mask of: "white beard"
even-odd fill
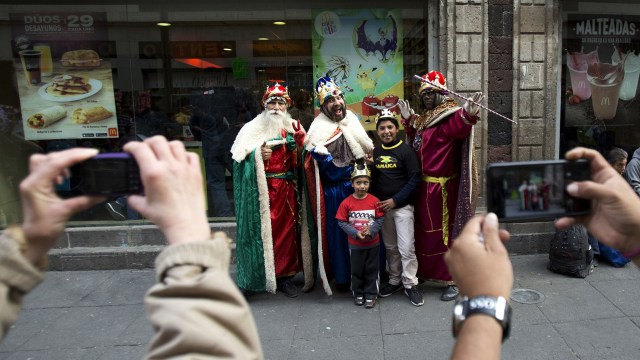
[[[288,132],[293,132],[292,122],[293,120],[287,112],[283,112],[276,110],[265,110],[263,113],[264,115],[261,122],[265,130],[271,138],[281,135],[281,129],[285,128],[284,129]]]
[[[292,122],[296,121],[292,119],[288,112],[270,111],[265,110],[251,121],[244,125],[238,134],[231,149],[232,157],[235,161],[240,162],[244,160],[247,155],[267,141],[280,136],[283,128],[288,133],[294,133]]]

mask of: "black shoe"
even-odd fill
[[[448,285],[443,292],[440,298],[443,301],[448,301],[455,300],[459,294],[459,292],[458,288],[454,285]]]
[[[407,296],[410,300],[411,303],[415,306],[421,306],[424,304],[424,300],[422,295],[415,285],[410,288],[405,288],[404,291]]]
[[[104,205],[113,219],[121,221],[126,219],[126,211],[125,207],[121,205],[114,201],[110,202],[108,202]]]
[[[336,284],[336,291],[340,293],[350,292],[350,284]]]
[[[398,284],[394,285],[389,283],[386,283],[379,292],[379,296],[382,297],[387,297],[393,294],[394,293],[399,291],[403,289],[403,285],[402,284]]]
[[[370,298],[372,299],[367,299],[366,298],[364,307],[367,308],[374,308],[377,302],[377,299],[375,298]]]
[[[299,290],[298,289],[290,278],[279,283],[277,287],[277,290],[281,292],[286,296],[290,298],[294,298],[298,296],[299,292]]]
[[[365,304],[365,301],[364,296],[360,295],[354,298],[354,304],[358,306],[361,306]]]

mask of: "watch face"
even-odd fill
[[[469,299],[465,298],[462,299],[454,305],[452,324],[454,337],[456,337],[462,325],[468,316],[477,314],[481,314],[493,317],[500,323],[503,328],[503,340],[508,337],[510,329],[510,315],[511,309],[506,301],[506,299],[502,297],[495,298],[486,296],[480,296]]]
[[[469,309],[472,310],[480,308],[487,309],[495,309],[496,305],[496,299],[488,297],[477,297],[469,300]]]

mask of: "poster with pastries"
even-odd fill
[[[21,13],[11,15],[14,57],[14,66],[20,99],[25,140],[108,138],[118,138],[118,131],[111,64],[101,56],[100,49],[92,47],[101,37],[106,41],[106,16],[102,13],[56,13],[32,15]]]

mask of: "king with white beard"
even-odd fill
[[[240,130],[231,149],[232,157],[234,161],[234,197],[237,226],[236,249],[238,286],[246,292],[279,291],[289,297],[297,297],[298,289],[290,279],[300,270],[304,271],[305,284],[303,290],[310,289],[313,285],[313,260],[309,243],[301,243],[298,228],[300,217],[298,209],[298,196],[296,184],[301,161],[301,152],[306,134],[299,121],[292,119],[286,110],[291,103],[287,88],[279,84],[267,88],[262,100],[262,104],[265,110]]]

